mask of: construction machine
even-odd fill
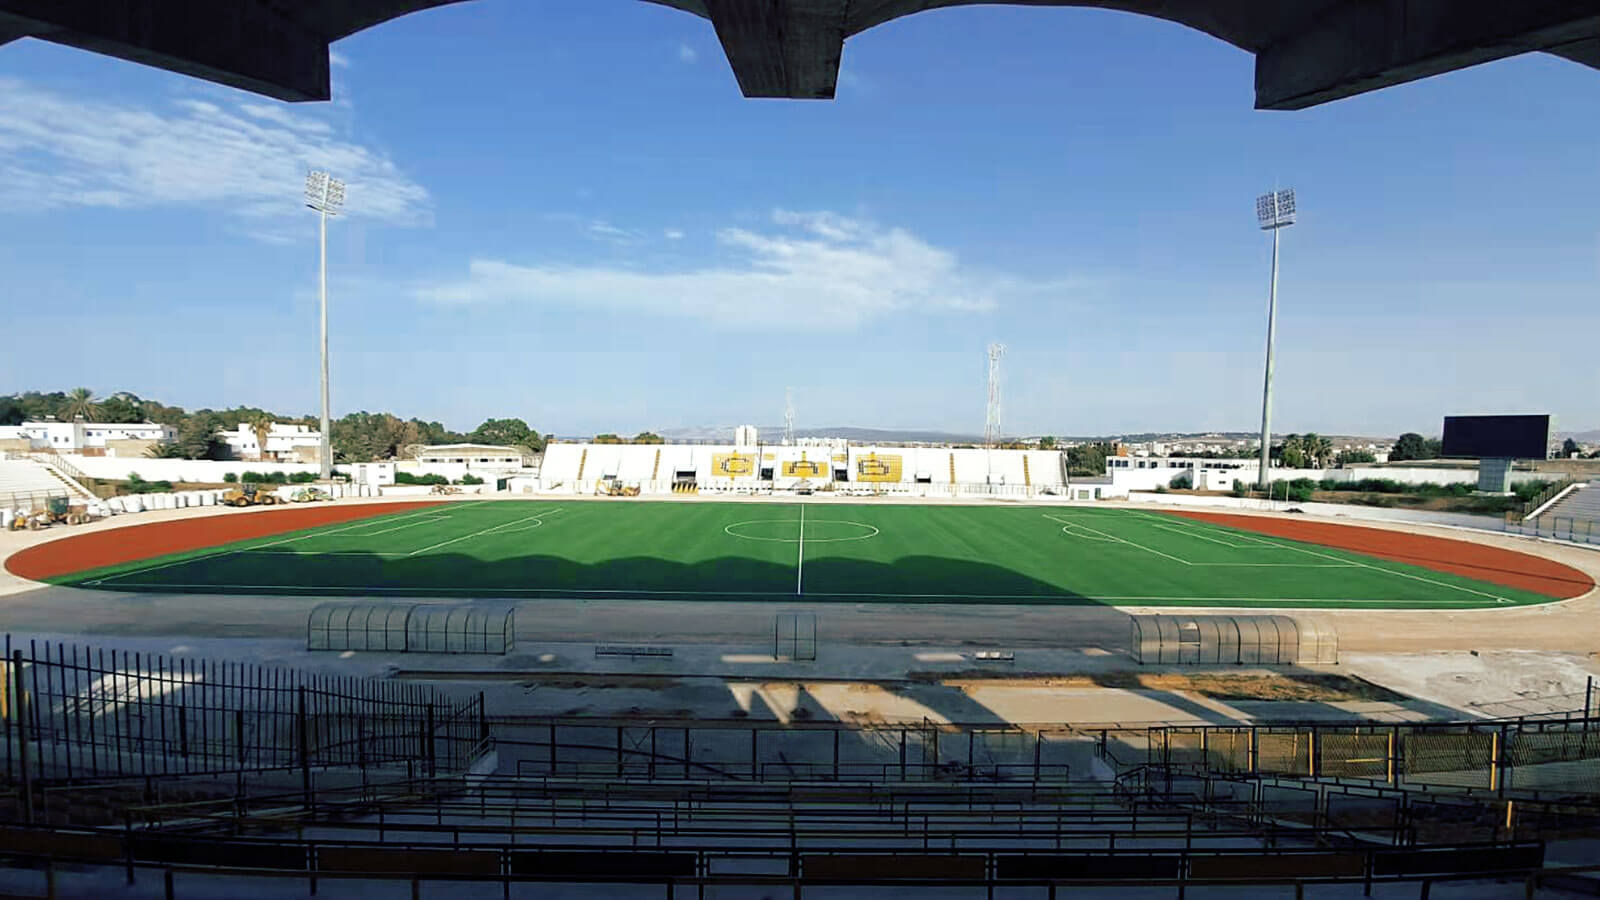
[[[317,487],[305,487],[295,492],[290,499],[294,503],[315,502],[324,501],[333,499],[327,491]]]
[[[275,505],[280,502],[279,498],[272,492],[261,489],[259,485],[251,483],[245,483],[236,488],[231,489],[223,493],[220,500],[221,504],[237,507],[242,507],[260,505]]]
[[[20,512],[12,519],[11,526],[12,530],[36,530],[58,524],[78,525],[89,522],[91,517],[84,505],[72,506],[68,497],[50,497],[45,499],[43,506],[24,512]]]
[[[625,497],[634,497],[640,495],[640,489],[638,485],[627,486],[621,480],[614,478],[603,478],[596,484],[596,494],[602,496]]]

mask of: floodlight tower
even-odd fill
[[[786,401],[784,417],[784,437],[783,441],[786,446],[795,446],[794,424],[795,414],[792,392],[792,388],[786,388]]]
[[[1296,202],[1294,190],[1289,188],[1275,191],[1259,197],[1256,205],[1260,229],[1272,232],[1272,252],[1262,416],[1262,428],[1259,469],[1259,483],[1264,490],[1269,484],[1271,398],[1274,368],[1275,332],[1279,260],[1280,230],[1294,224],[1296,216]]]
[[[331,480],[332,462],[330,427],[328,325],[326,279],[326,224],[329,216],[337,215],[342,211],[345,195],[345,184],[325,171],[313,171],[307,174],[305,185],[305,205],[319,213],[319,280],[321,339],[321,406],[319,458],[321,480]]]
[[[989,470],[989,479],[992,484],[992,455],[991,451],[996,440],[1000,439],[1001,423],[1000,361],[1005,351],[1005,345],[995,342],[988,345],[987,351],[988,363],[988,376],[987,409],[985,431],[986,466]]]

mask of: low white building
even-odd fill
[[[157,443],[176,440],[177,434],[176,426],[147,422],[137,423],[107,423],[91,422],[79,419],[72,421],[43,420],[26,422],[17,426],[0,426],[0,445],[7,449],[23,451],[37,451],[52,450],[56,452],[90,455],[139,455],[147,448]]]
[[[274,422],[268,432],[265,449],[260,446],[257,435],[248,423],[241,423],[234,431],[219,431],[217,436],[227,447],[230,455],[235,459],[280,462],[317,462],[320,456],[321,433],[309,426]]]
[[[525,466],[527,454],[522,448],[510,446],[462,443],[427,446],[418,451],[416,458],[418,462],[425,464],[460,464],[469,470],[482,469],[499,471],[520,469]]]
[[[1156,486],[1169,487],[1175,478],[1187,475],[1191,486],[1198,490],[1222,491],[1231,490],[1238,479],[1253,483],[1258,465],[1247,459],[1221,459],[1166,457],[1131,457],[1113,456],[1106,459],[1107,473],[1114,488],[1109,495],[1124,496],[1130,491],[1153,490]]]

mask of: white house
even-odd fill
[[[273,422],[271,426],[264,449],[259,445],[256,433],[247,423],[242,423],[233,431],[219,431],[217,437],[225,443],[234,459],[285,462],[316,462],[320,458],[321,432],[304,425]]]

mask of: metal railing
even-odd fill
[[[1561,516],[1542,516],[1536,519],[1515,523],[1508,523],[1505,530],[1509,533],[1567,541],[1585,544],[1600,544],[1600,522],[1591,519]]]
[[[52,498],[65,497],[71,498],[72,494],[64,486],[60,489],[53,489],[45,491],[28,491],[0,493],[0,508],[8,508],[28,510],[33,509],[43,509],[47,501]]]
[[[467,768],[487,748],[487,728],[481,693],[464,700],[421,685],[311,674],[244,663],[209,661],[32,641],[15,646],[7,635],[0,693],[0,763],[7,782],[19,786],[24,817],[32,815],[34,790],[50,785],[160,779],[286,771],[300,771],[309,790],[312,770],[340,767],[358,770],[387,768],[426,773],[457,771]]]
[[[1472,723],[1431,723],[1396,725],[1311,724],[1263,726],[1168,726],[1152,728],[1147,733],[1147,765],[1225,774],[1275,775],[1496,797],[1550,798],[1555,797],[1600,798],[1600,718],[1576,716],[1562,719],[1533,718]]]
[[[1508,526],[1522,523],[1529,514],[1539,509],[1562,492],[1579,482],[1575,479],[1569,476],[1552,484],[1539,494],[1530,500],[1525,502],[1517,510],[1508,510],[1505,514],[1505,522]]]
[[[1009,784],[1066,782],[1071,774],[1070,758],[1076,747],[1085,747],[1064,729],[1046,730],[991,725],[958,729],[929,722],[850,724],[834,722],[750,722],[745,724],[694,722],[676,724],[492,717],[490,721],[502,762],[521,776],[586,777],[623,781],[668,778],[711,778],[767,783],[818,780],[864,784],[888,780],[963,781]]]
[[[202,838],[108,831],[23,829],[6,828],[3,855],[43,863],[46,894],[55,895],[59,862],[118,868],[133,885],[139,871],[160,873],[167,897],[216,895],[219,877],[282,877],[306,881],[314,894],[319,880],[344,878],[409,882],[416,897],[423,881],[501,884],[508,896],[514,883],[658,885],[670,899],[676,889],[726,885],[781,887],[799,897],[805,887],[846,886],[909,887],[1044,888],[1052,898],[1060,888],[1163,887],[1181,894],[1189,887],[1292,886],[1297,897],[1306,885],[1422,883],[1426,887],[1438,881],[1527,879],[1530,894],[1539,876],[1600,870],[1600,864],[1544,871],[1544,842],[1448,843],[1423,847],[1333,847],[1113,849],[974,848],[960,851],[871,844],[743,849],[721,846],[597,848],[591,844],[468,843],[454,848],[429,842],[234,837]]]
[[[52,449],[32,451],[32,456],[43,459],[47,464],[53,466],[69,477],[81,481],[90,478],[84,472],[68,461],[58,452]]]

